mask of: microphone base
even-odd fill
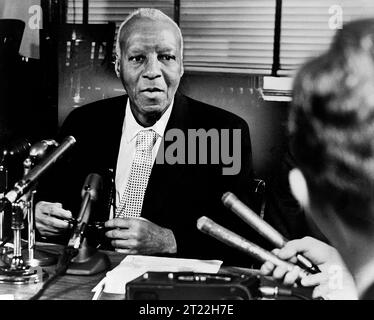
[[[6,267],[2,267],[0,270],[0,283],[23,284],[33,284],[41,282],[48,278],[48,275],[46,271],[40,268],[38,269],[32,268],[28,268],[21,270],[12,270]]]
[[[93,275],[104,271],[109,269],[111,266],[109,259],[106,254],[99,252],[94,253],[89,259],[83,262],[72,262],[66,272],[66,274],[75,275]]]
[[[73,258],[65,274],[76,275],[92,275],[108,270],[111,266],[110,260],[106,254],[102,253],[91,247],[87,246],[86,240],[84,241],[81,247],[77,256]]]
[[[22,250],[22,255],[24,262],[26,266],[34,267],[39,266],[49,266],[54,265],[56,264],[58,259],[57,255],[51,253],[38,250],[35,250],[33,259],[30,259],[29,255],[29,251],[27,249],[23,249],[25,250]],[[10,264],[13,257],[13,253],[11,249],[10,252],[4,255],[3,260],[5,263]]]

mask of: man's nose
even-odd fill
[[[148,58],[147,61],[143,75],[143,77],[150,79],[152,79],[157,78],[161,76],[161,66],[157,56],[152,56]]]

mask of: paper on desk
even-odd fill
[[[172,258],[149,256],[133,255],[129,255],[115,268],[107,273],[106,276],[92,291],[98,291],[103,289],[105,293],[125,294],[126,288],[126,284],[131,281],[140,276],[146,272],[156,271],[161,272],[191,272],[212,273],[216,273],[219,271],[222,261],[218,260],[206,260],[188,259]]]

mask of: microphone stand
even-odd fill
[[[66,271],[66,274],[79,275],[92,275],[109,269],[111,265],[109,259],[106,254],[99,252],[96,248],[90,247],[87,243],[86,232],[86,228],[90,217],[90,213],[92,209],[93,202],[97,201],[97,192],[90,182],[90,178],[94,177],[97,174],[91,174],[86,179],[82,195],[83,197],[81,209],[78,217],[77,224],[69,241],[67,248],[77,250],[77,254],[72,258]],[[101,179],[100,181],[99,186],[101,183]]]
[[[0,198],[2,198],[5,194],[5,193],[8,188],[8,169],[7,167],[5,157],[6,159],[6,153],[4,150],[3,157],[3,158],[0,165]],[[0,241],[4,241],[5,239],[5,235],[4,214],[5,216],[4,210],[0,210]],[[0,248],[2,254],[6,253],[5,247],[1,247],[3,248]]]
[[[22,255],[21,236],[21,232],[24,227],[24,222],[25,213],[30,212],[33,185],[41,175],[45,173],[64,153],[74,145],[75,141],[74,137],[70,136],[63,141],[60,147],[47,156],[41,163],[37,165],[31,170],[31,163],[26,159],[25,167],[27,171],[22,180],[18,181],[15,185],[13,189],[8,192],[1,200],[0,205],[0,210],[6,210],[11,209],[12,213],[11,218],[11,228],[14,234],[13,245],[13,254],[10,258],[10,263],[4,266],[0,267],[0,282],[12,283],[16,284],[41,282],[48,274],[38,266],[26,265]]]
[[[57,260],[57,256],[56,255],[38,250],[35,249],[36,243],[36,233],[34,203],[34,197],[36,192],[35,186],[31,189],[24,195],[26,206],[25,206],[28,223],[28,246],[27,251],[24,255],[24,259],[26,264],[33,267],[38,266],[48,266],[56,264]],[[24,162],[24,175],[27,175],[34,164],[30,155]]]
[[[21,232],[24,228],[24,214],[28,205],[22,198],[18,202],[11,204],[12,213],[11,220],[11,228],[13,231],[13,254],[8,256],[10,261],[7,265],[0,267],[0,282],[18,284],[30,283],[35,283],[43,281],[43,278],[47,276],[46,272],[39,267],[35,268],[35,267],[26,265],[22,255]]]

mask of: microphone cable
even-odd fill
[[[70,264],[72,259],[78,254],[79,250],[72,247],[66,247],[63,252],[60,256],[55,270],[51,277],[46,281],[43,284],[36,294],[29,298],[29,300],[37,300],[44,294],[45,290],[61,276],[65,273],[68,268]]]

